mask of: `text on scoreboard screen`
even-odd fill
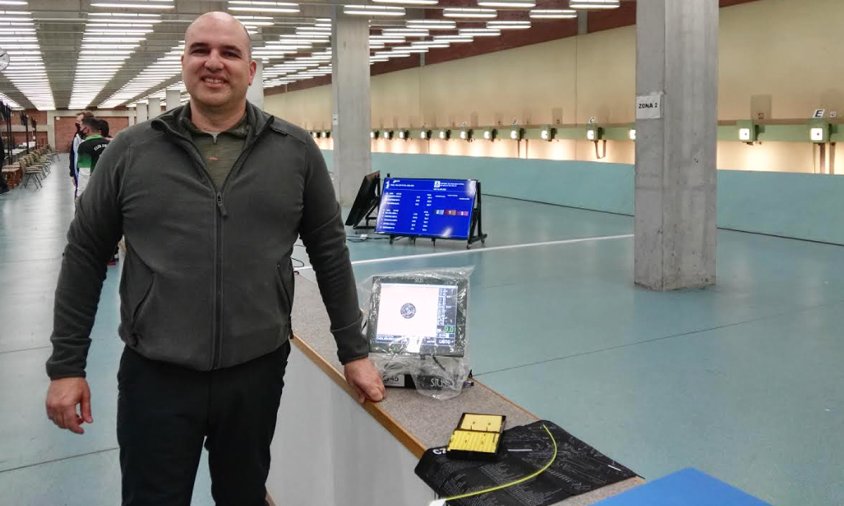
[[[473,180],[431,179],[384,178],[381,200],[375,232],[394,235],[419,236],[455,239],[468,239],[470,233],[472,213],[475,201],[477,181]]]

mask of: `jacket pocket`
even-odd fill
[[[135,255],[130,253],[126,258],[126,265],[121,280],[122,311],[124,322],[128,322],[131,328],[136,329],[138,321],[142,318],[143,313],[151,298],[155,282],[155,275],[149,267]]]
[[[277,263],[276,270],[277,285],[279,292],[279,296],[282,303],[282,308],[288,316],[288,321],[292,309],[293,299],[293,280],[292,265],[288,264]]]
[[[134,308],[133,313],[133,322],[139,321],[142,315],[143,310],[146,308],[148,303],[150,299],[150,294],[152,293],[155,280],[154,275],[151,275],[145,291],[143,295]]]

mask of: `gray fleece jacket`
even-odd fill
[[[120,337],[127,345],[145,357],[204,371],[237,365],[273,351],[289,338],[294,285],[291,257],[295,240],[301,237],[315,271],[342,363],[367,356],[368,344],[360,329],[361,316],[339,208],[321,152],[305,131],[247,104],[248,135],[243,151],[220,189],[216,189],[192,140],[179,121],[181,107],[121,132],[103,153],[70,226],[55,298],[53,352],[46,366],[50,378],[84,376],[91,331],[108,262],[120,237],[124,235],[127,249],[120,287],[121,305]]]

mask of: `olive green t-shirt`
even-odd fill
[[[204,161],[210,176],[217,190],[221,189],[223,183],[243,150],[248,133],[247,117],[245,113],[238,124],[228,130],[219,133],[207,132],[198,129],[192,122],[188,113],[183,122]]]

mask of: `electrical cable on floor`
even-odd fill
[[[543,424],[542,427],[546,432],[550,438],[553,445],[553,454],[550,460],[542,468],[527,476],[504,484],[489,488],[436,500],[430,503],[429,506],[443,506],[448,502],[484,494],[508,488],[525,482],[538,476],[551,467],[556,460],[558,452],[557,442],[547,426]]]

